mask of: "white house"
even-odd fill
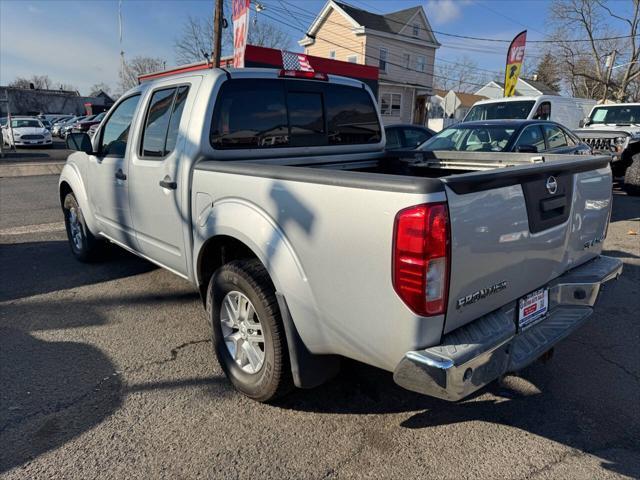
[[[461,121],[465,116],[473,104],[478,101],[488,99],[485,96],[461,92],[450,91],[434,88],[434,95],[430,98],[428,116],[428,121],[427,126],[435,131],[439,131],[443,128],[451,124]]]
[[[428,98],[433,94],[433,71],[436,51],[440,46],[434,35],[423,8],[418,6],[386,14],[377,14],[334,0],[329,0],[310,26],[304,39],[298,41],[307,54],[379,67],[378,102],[384,124],[405,123],[425,123]]]
[[[534,79],[527,79],[519,78],[516,87],[516,96],[528,96],[551,95],[560,95],[560,93],[547,85]],[[496,99],[504,97],[504,84],[501,82],[495,81],[491,81],[474,93],[478,95],[484,96],[490,99]]]

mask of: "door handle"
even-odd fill
[[[162,188],[170,189],[172,190],[176,190],[177,188],[177,183],[178,182],[172,181],[166,177],[165,178],[165,179],[160,181],[159,184]]]
[[[126,180],[127,178],[126,174],[121,170],[123,169],[118,169],[115,174],[115,178],[119,180]]]

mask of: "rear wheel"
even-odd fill
[[[631,165],[627,168],[625,173],[624,180],[624,189],[629,195],[636,196],[640,196],[640,153],[633,156]]]
[[[266,402],[274,400],[286,393],[292,388],[293,384],[285,334],[275,294],[275,289],[264,266],[257,260],[238,260],[225,265],[216,271],[210,280],[207,296],[207,308],[211,323],[214,351],[223,370],[238,391],[249,397],[260,402]]]
[[[82,211],[73,193],[68,193],[65,197],[63,204],[63,208],[65,223],[69,244],[73,254],[79,261],[88,262],[96,260],[103,249],[103,242],[95,238],[86,225]]]

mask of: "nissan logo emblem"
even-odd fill
[[[551,176],[547,179],[546,184],[546,189],[548,193],[552,195],[556,193],[558,185],[557,182],[556,178],[553,176]]]

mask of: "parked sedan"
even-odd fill
[[[100,123],[105,116],[106,112],[101,113],[74,124],[72,131],[80,133],[87,133],[92,125],[100,124]]]
[[[59,132],[59,136],[66,139],[67,135],[72,132],[74,127],[80,122],[93,119],[94,115],[84,116],[78,117],[66,123],[61,127]]]
[[[385,126],[386,142],[386,146],[387,150],[406,149],[413,149],[435,135],[435,132],[423,126],[410,124],[396,124],[396,125]]]
[[[436,135],[419,146],[418,150],[427,151],[446,150],[450,151],[495,152],[549,153],[562,154],[591,154],[591,148],[577,137],[569,130],[556,122],[535,120],[489,120],[485,121],[465,122],[454,125],[443,130]]]
[[[47,130],[45,126],[39,119],[27,117],[28,118],[11,118],[11,130],[6,126],[2,128],[3,142],[8,145],[23,146],[40,145],[44,145],[48,146],[52,145],[52,140],[51,133]]]

